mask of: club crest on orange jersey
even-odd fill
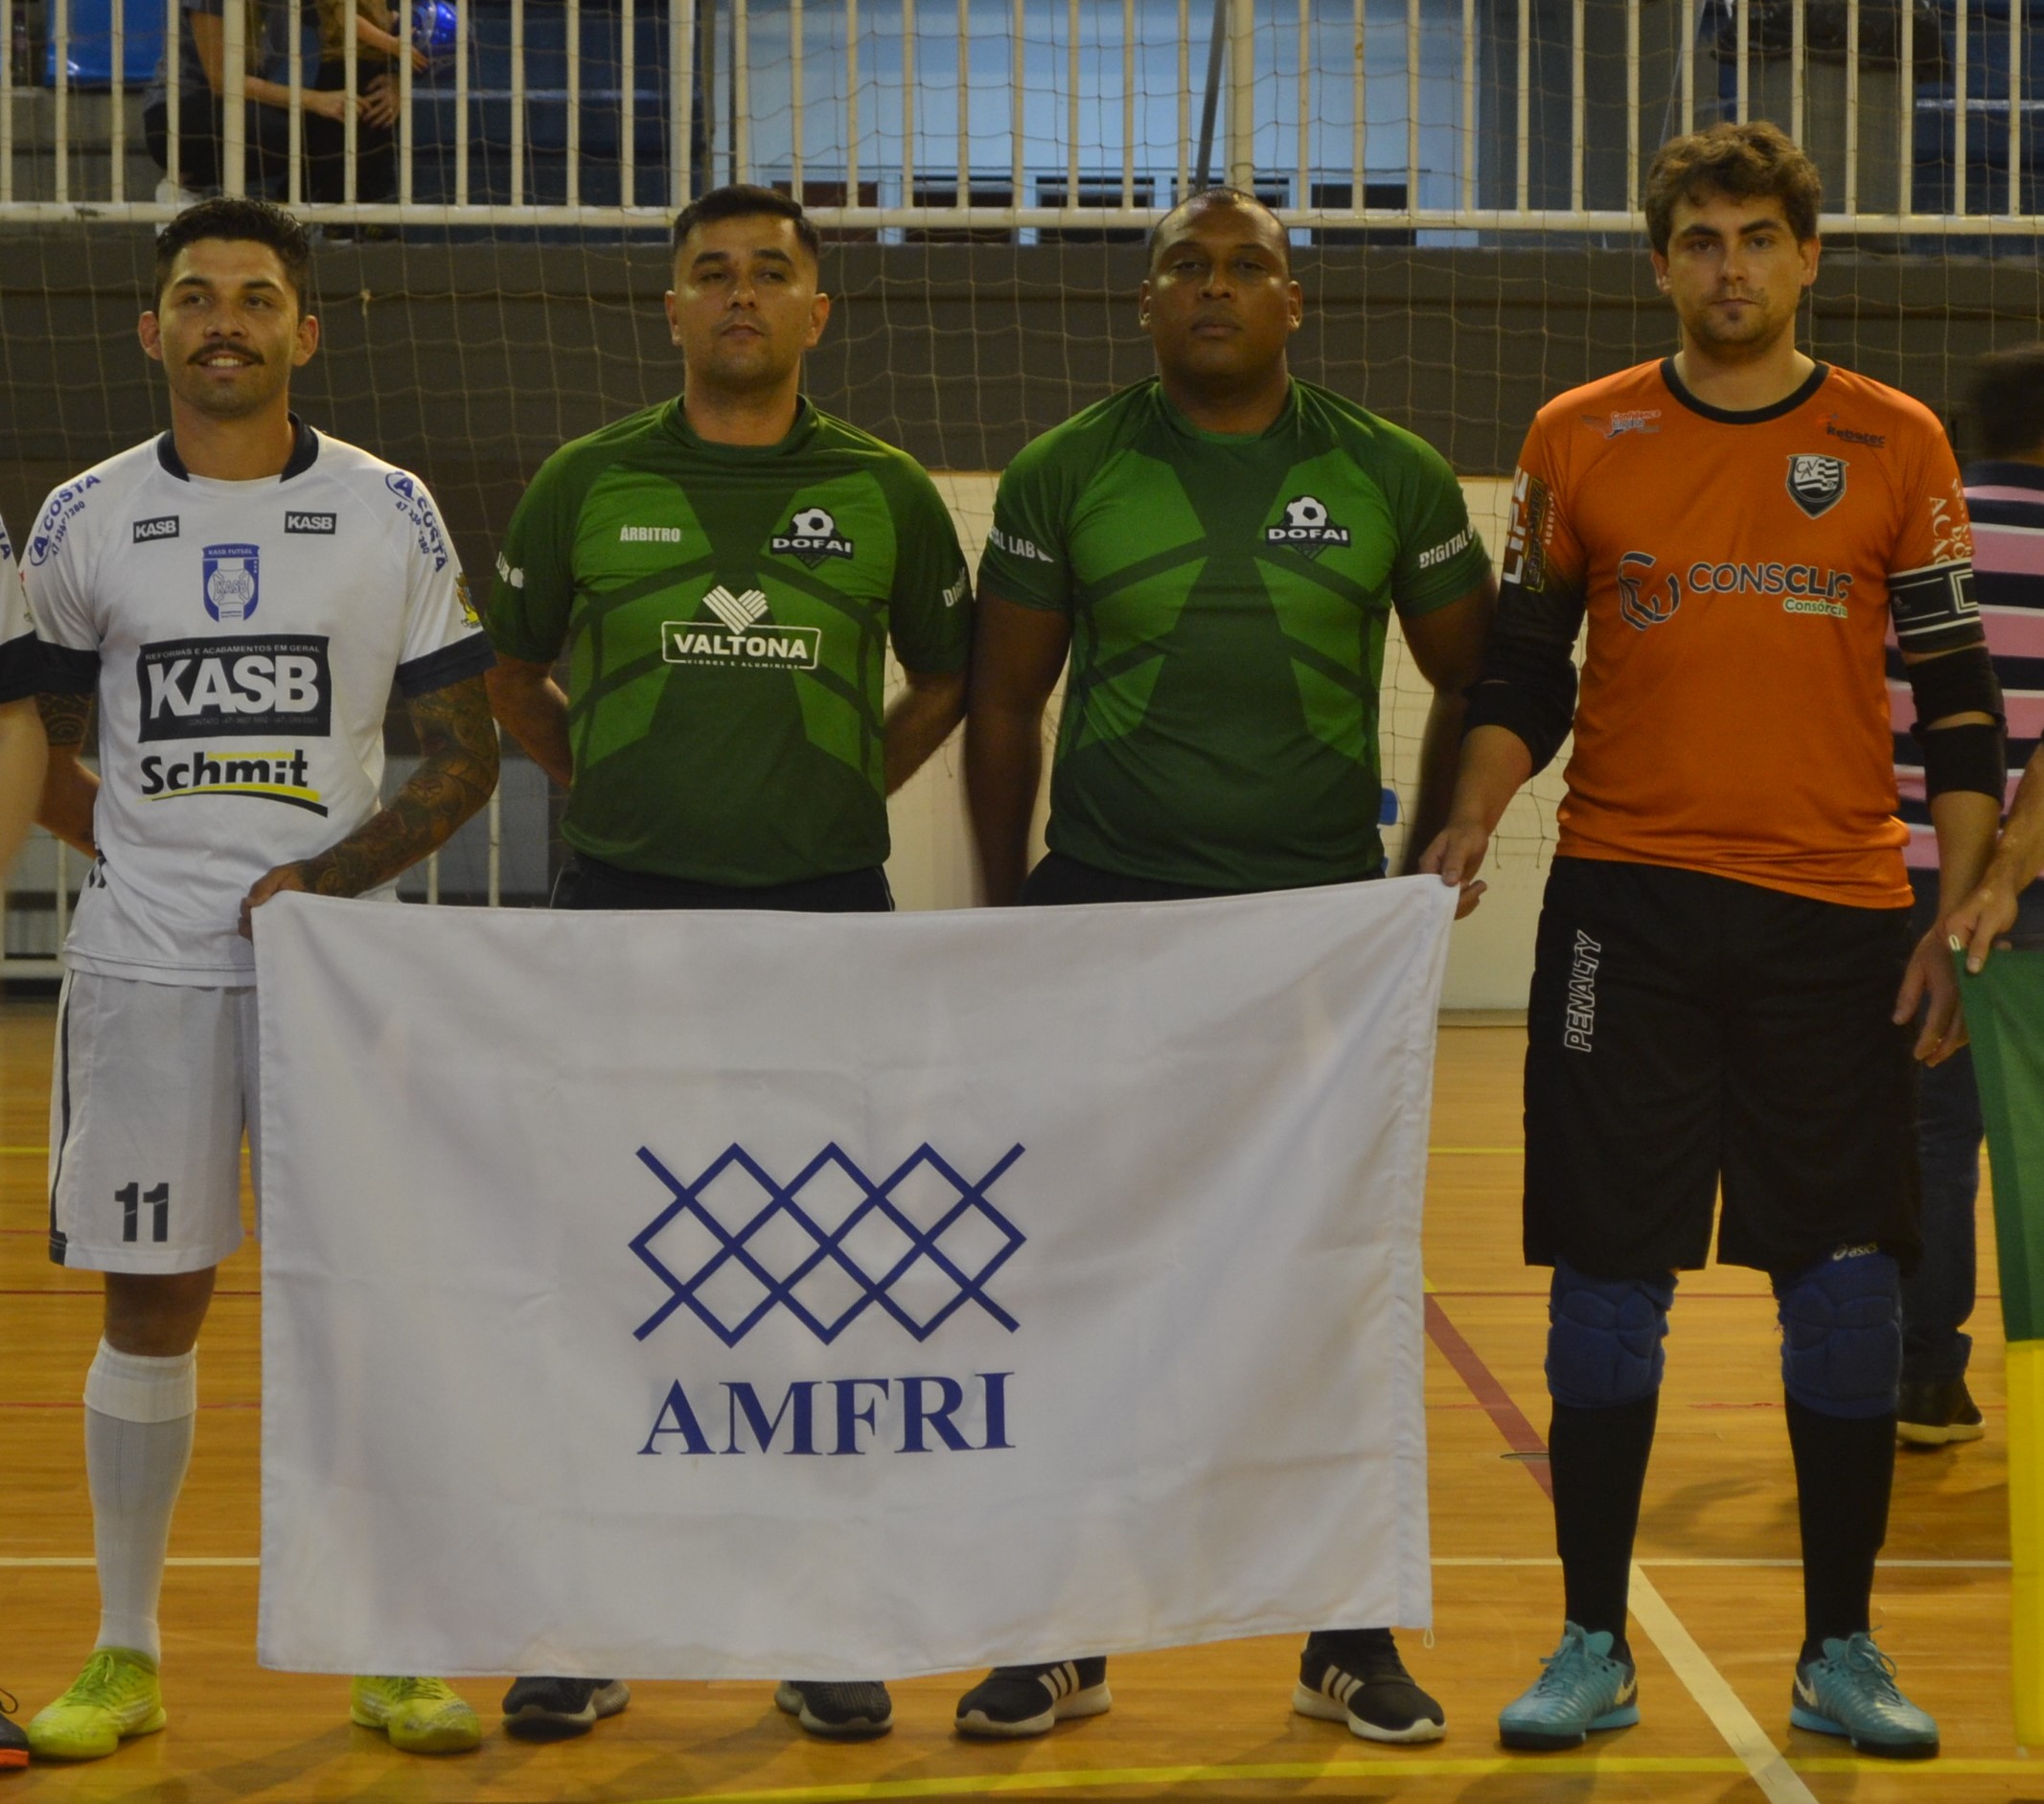
[[[1792,454],[1788,460],[1787,491],[1790,496],[1807,516],[1815,519],[1828,511],[1845,495],[1848,466],[1843,458],[1823,454]]]

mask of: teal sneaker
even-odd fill
[[[1639,1723],[1636,1672],[1632,1662],[1610,1658],[1614,1637],[1607,1632],[1589,1633],[1568,1621],[1557,1652],[1543,1660],[1543,1677],[1499,1714],[1500,1740],[1505,1747],[1546,1750],[1579,1747],[1590,1732],[1630,1726]]]
[[[1796,1727],[1848,1739],[1855,1753],[1893,1759],[1928,1759],[1940,1753],[1940,1731],[1934,1719],[1905,1699],[1895,1682],[1895,1664],[1864,1632],[1845,1639],[1826,1638],[1821,1658],[1799,1665],[1793,1685],[1790,1722]]]

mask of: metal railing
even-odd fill
[[[686,195],[724,179],[774,181],[801,194],[825,228],[862,236],[1001,231],[1023,237],[1141,228],[1203,179],[1255,186],[1301,228],[1375,227],[1465,235],[1632,232],[1646,161],[1665,137],[1715,118],[1772,117],[1811,148],[1826,176],[1830,232],[1994,237],[2033,231],[2039,107],[2031,86],[2029,0],[450,0],[390,15],[400,54],[374,62],[348,31],[337,48],[343,109],[340,194],[314,197],[308,122],[308,0],[252,0],[222,11],[218,174],[226,193],[268,191],[314,217],[361,226],[657,226]],[[0,220],[167,218],[182,197],[146,197],[124,0],[0,0],[36,52],[30,69],[0,62]],[[193,116],[177,0],[162,0],[162,128],[170,169],[209,124]],[[394,95],[395,125],[369,183],[365,103]],[[111,42],[104,80],[91,77],[78,53]],[[253,80],[275,81],[287,103],[250,106]]]

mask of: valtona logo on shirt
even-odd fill
[[[1273,545],[1286,545],[1311,559],[1330,546],[1346,546],[1351,542],[1348,530],[1332,521],[1324,504],[1313,495],[1305,494],[1284,503],[1284,522],[1266,528],[1266,542]]]
[[[812,570],[832,558],[849,559],[856,556],[852,537],[841,535],[832,514],[818,506],[795,511],[785,532],[770,538],[770,548],[774,553],[792,555]]]
[[[736,596],[721,583],[704,596],[704,604],[717,621],[666,621],[661,626],[662,656],[667,663],[757,670],[812,670],[816,669],[821,628],[780,627],[766,619],[769,603],[764,591],[752,587]]]

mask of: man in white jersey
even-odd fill
[[[444,842],[494,787],[498,756],[481,674],[493,660],[431,500],[416,478],[307,426],[288,411],[289,374],[317,349],[318,324],[304,308],[310,251],[301,226],[268,203],[222,197],[186,211],[157,240],[153,306],[139,321],[144,351],[166,367],[172,429],[78,476],[52,494],[23,554],[27,592],[45,663],[43,711],[52,749],[40,818],[94,860],[66,945],[51,1131],[51,1258],[105,1273],[104,1336],[85,1381],[85,1442],[103,1608],[97,1649],[71,1689],[29,1723],[31,1747],[42,1758],[93,1759],[164,1724],[156,1606],[172,1513],[189,1459],[196,1391],[194,1350],[219,1262],[240,1245],[239,1171],[242,1131],[257,1132],[256,1016],[250,911],[282,888],[345,896],[386,894],[399,873]],[[356,1678],[351,1717],[413,1751],[456,1751],[479,1742],[475,1713],[437,1678]],[[393,679],[405,698],[423,754],[413,776],[379,809],[383,716]],[[98,775],[77,760],[93,695],[99,696]]]
[[[46,744],[33,701],[43,671],[15,559],[4,523],[0,523],[0,880],[4,879],[33,821],[44,776]]]
[[[0,879],[4,877],[32,823],[41,786],[47,748],[33,703],[41,668],[18,571],[4,523],[0,523]],[[28,1763],[26,1736],[5,1712],[0,1710],[0,1771]]]

